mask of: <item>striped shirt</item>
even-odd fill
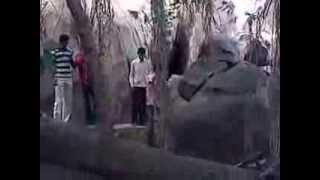
[[[55,58],[55,70],[56,68],[55,74],[55,78],[71,79],[74,65],[73,60],[73,50],[69,48],[59,48],[54,50],[53,49],[52,53]]]

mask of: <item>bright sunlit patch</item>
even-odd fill
[[[246,21],[247,17],[245,14],[245,12],[253,13],[257,8],[257,7],[262,6],[265,2],[265,0],[232,0],[232,1],[235,5],[235,14],[238,18],[237,23],[237,27],[240,32],[241,30],[244,25]]]
[[[118,1],[118,2],[121,7],[122,8],[126,10],[130,9],[131,10],[136,10],[136,11],[140,9],[147,1],[145,0],[116,0],[114,1]]]

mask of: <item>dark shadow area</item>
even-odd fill
[[[179,24],[178,24],[177,28],[176,37],[173,43],[172,51],[171,52],[169,57],[168,78],[173,74],[182,75],[184,72],[186,68],[190,50],[189,45],[189,39],[187,35],[187,30],[188,28],[183,25]]]

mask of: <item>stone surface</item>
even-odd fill
[[[271,124],[279,116],[280,110],[280,88],[279,77],[272,76],[268,76],[256,66],[245,62],[240,62],[236,65],[223,72],[217,73],[208,78],[208,74],[221,66],[223,68],[227,64],[216,62],[219,57],[219,53],[214,53],[219,46],[216,44],[209,54],[202,59],[191,65],[184,74],[183,78],[179,80],[178,93],[176,88],[171,89],[172,99],[174,99],[172,106],[173,111],[168,123],[169,124],[167,141],[171,150],[178,154],[187,155],[232,164],[240,161],[249,154],[256,152],[270,153],[269,141],[272,133]],[[201,89],[195,90],[207,78]],[[184,94],[189,94],[189,99],[180,98],[187,96]],[[188,91],[196,91],[193,94]]]
[[[188,157],[180,157],[162,150],[151,148],[133,141],[123,140],[109,136],[71,126],[67,124],[40,118],[40,169],[44,180],[50,179],[50,175],[59,179],[78,177],[91,177],[95,179],[102,176],[104,179],[129,180],[137,179],[142,180],[161,180],[165,179],[170,180],[182,179],[187,180],[210,180],[214,179],[229,180],[252,180],[257,179],[257,172],[238,168],[231,166]]]
[[[40,163],[40,180],[105,180],[105,178],[96,174],[92,173],[85,172],[74,170],[68,169],[61,166],[59,166],[47,163]]]

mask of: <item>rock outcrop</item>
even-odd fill
[[[280,112],[280,89],[279,78],[272,76],[268,76],[255,65],[241,61],[236,61],[228,65],[228,60],[233,57],[237,57],[232,48],[234,46],[224,46],[222,41],[216,41],[212,38],[211,51],[196,62],[187,69],[183,76],[172,89],[172,105],[173,113],[168,123],[170,128],[168,129],[169,137],[168,141],[172,151],[178,154],[188,155],[201,158],[232,164],[240,161],[251,153],[259,152],[270,153],[269,142],[272,122],[276,120]]]

